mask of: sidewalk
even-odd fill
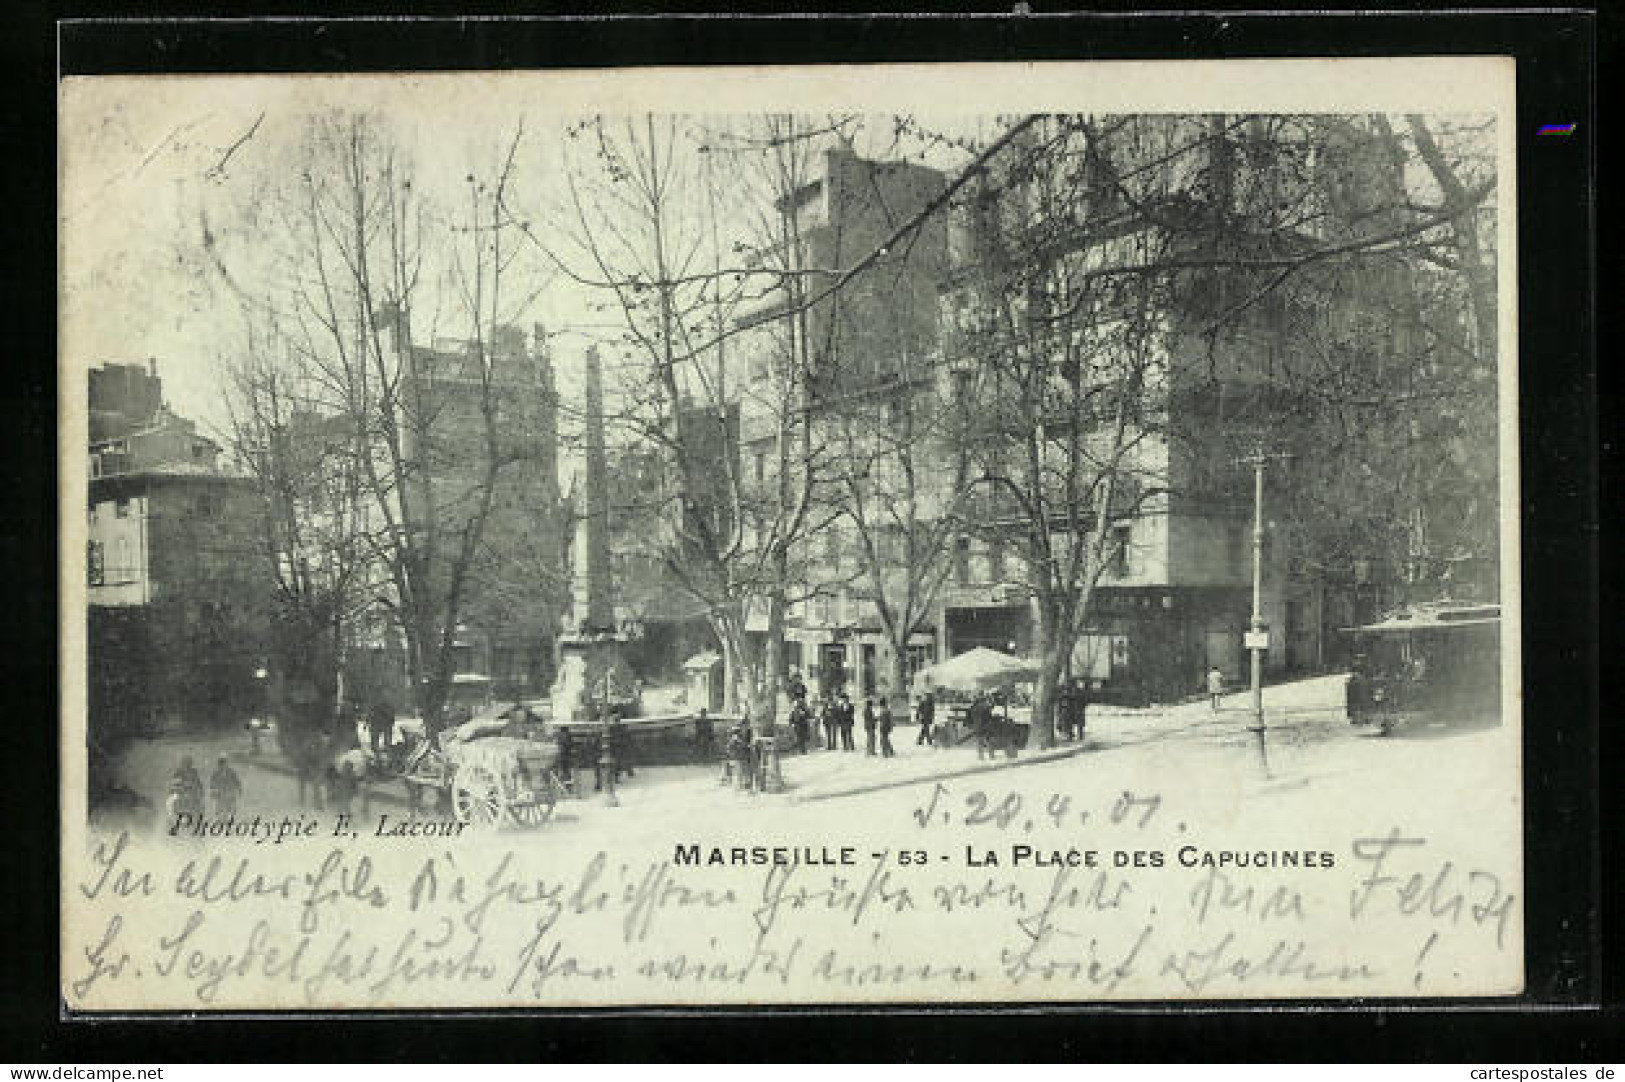
[[[1027,765],[1072,757],[1090,749],[1088,742],[1060,744],[1050,749],[1023,749],[1015,759],[1001,753],[992,758],[981,758],[970,744],[945,749],[917,745],[918,726],[898,727],[893,734],[896,755],[891,758],[871,757],[861,752],[815,751],[782,759],[786,793],[792,803],[808,803]]]
[[[1016,758],[979,759],[973,744],[940,749],[917,744],[918,726],[902,725],[892,733],[895,757],[864,755],[862,730],[855,734],[860,751],[813,751],[782,755],[783,794],[759,794],[718,785],[721,763],[645,767],[617,786],[617,806],[592,791],[592,770],[578,771],[581,798],[561,800],[547,829],[625,820],[618,829],[635,829],[633,822],[711,813],[732,815],[768,801],[790,806],[819,803],[955,778],[1073,759],[1090,760],[1158,742],[1185,748],[1248,749],[1253,741],[1250,695],[1244,690],[1224,697],[1215,713],[1206,699],[1145,709],[1105,706],[1089,708],[1084,742],[1022,750]],[[280,813],[298,809],[292,766],[270,747],[260,756],[245,755],[240,736],[224,735],[204,740],[166,740],[148,745],[130,757],[127,779],[159,800],[178,754],[190,753],[203,768],[219,753],[228,752],[245,783],[244,810]],[[1321,743],[1352,736],[1343,713],[1343,678],[1336,675],[1265,687],[1265,704],[1272,762],[1287,767]],[[369,809],[392,812],[405,806],[404,786],[394,781],[374,781],[368,795]]]

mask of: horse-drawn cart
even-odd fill
[[[553,741],[480,734],[461,738],[453,731],[442,734],[439,749],[424,741],[409,755],[404,774],[410,806],[416,811],[422,789],[436,791],[460,821],[478,829],[495,829],[506,821],[521,826],[537,826],[548,819],[565,788],[556,771],[561,750]]]

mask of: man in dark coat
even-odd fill
[[[183,756],[171,779],[167,811],[173,817],[184,813],[201,817],[205,810],[205,798],[203,782],[193,763],[192,756]]]
[[[386,701],[381,699],[374,703],[367,716],[370,748],[375,755],[381,757],[388,754],[394,743],[395,717],[393,707]]]
[[[837,701],[832,698],[826,697],[820,705],[820,718],[824,732],[825,740],[824,746],[826,750],[835,750],[837,746],[837,735],[840,725],[840,709]]]
[[[1080,678],[1075,684],[1074,691],[1073,733],[1071,738],[1081,741],[1085,738],[1090,691],[1087,681]]]
[[[578,754],[576,741],[573,732],[566,726],[559,726],[557,733],[557,744],[559,751],[557,769],[560,780],[568,790],[574,792],[574,780],[573,775]]]
[[[702,761],[710,761],[714,751],[714,724],[705,707],[700,707],[695,720],[695,746],[696,756]]]
[[[992,745],[993,737],[993,716],[991,707],[986,693],[978,692],[967,710],[966,720],[976,740],[979,758],[985,756],[992,757],[994,753]]]
[[[1077,726],[1077,706],[1079,699],[1077,682],[1067,682],[1057,688],[1057,707],[1056,711],[1058,735],[1061,739],[1069,741],[1075,738]]]
[[[741,789],[752,789],[754,782],[754,736],[748,721],[741,719],[729,733],[727,751],[733,766],[734,785]]]
[[[856,713],[855,708],[848,694],[844,691],[840,694],[839,707],[839,727],[842,751],[855,751],[854,732],[856,721]]]
[[[935,709],[934,696],[928,691],[923,694],[917,708],[917,716],[919,724],[919,733],[917,737],[917,744],[930,745],[933,741],[933,730]]]
[[[223,817],[233,815],[236,811],[242,792],[243,786],[240,778],[230,765],[226,756],[220,756],[208,783],[216,816]]]
[[[895,753],[891,740],[891,734],[893,727],[893,716],[888,700],[883,697],[878,707],[878,723],[881,755],[886,758],[893,757]]]
[[[809,711],[804,699],[797,699],[791,709],[790,720],[798,754],[805,754],[808,749],[810,730],[810,720]]]
[[[866,744],[865,755],[873,757],[876,753],[877,719],[873,698],[865,698],[863,712],[863,720],[866,737]]]

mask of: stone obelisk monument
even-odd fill
[[[606,484],[607,467],[605,447],[603,393],[600,363],[596,348],[590,348],[585,357],[585,467],[580,488],[572,556],[572,606],[559,641],[559,667],[551,698],[553,720],[564,723],[594,721],[605,706],[618,708],[624,717],[636,712],[636,684],[621,652],[625,639],[618,629],[614,615],[609,548],[609,496]]]

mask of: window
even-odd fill
[[[99,541],[89,541],[88,546],[88,577],[89,585],[94,586],[102,585],[105,580],[105,568],[104,545]]]
[[[955,540],[953,558],[954,562],[953,567],[954,581],[960,585],[967,585],[970,580],[970,542],[968,538],[960,537]]]
[[[988,577],[990,582],[996,583],[1003,582],[1006,578],[1006,544],[1001,540],[993,540],[988,543]]]
[[[765,450],[757,450],[754,455],[754,477],[756,484],[761,485],[765,480],[766,454]]]
[[[1112,528],[1111,539],[1111,572],[1116,578],[1127,578],[1131,572],[1130,553],[1131,528],[1127,526],[1117,526]]]
[[[116,501],[115,508],[116,517],[121,518],[128,518],[130,513],[131,501],[128,497],[121,497]]]

